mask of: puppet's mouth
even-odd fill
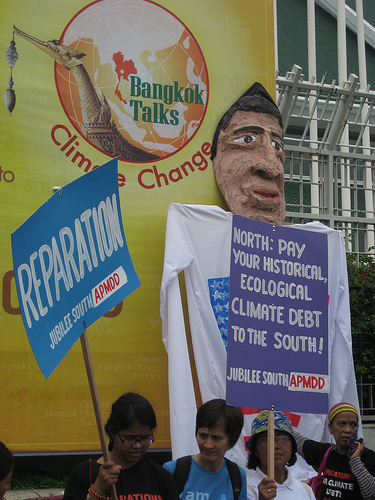
[[[255,194],[260,196],[266,199],[273,200],[279,197],[279,192],[277,191],[270,191],[259,189],[257,189],[253,191],[254,193]]]

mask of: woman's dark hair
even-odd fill
[[[251,447],[248,454],[247,469],[256,469],[256,467],[260,467],[261,463],[259,457],[256,452],[256,443],[258,442],[259,438],[263,436],[265,431],[256,435],[252,441]],[[295,464],[297,460],[297,445],[294,436],[290,435],[289,433],[285,433],[291,438],[292,446],[292,451],[291,456],[287,464],[289,467]]]
[[[4,443],[0,442],[0,481],[1,481],[10,474],[13,468],[14,462],[14,456]]]
[[[157,427],[155,413],[152,406],[146,398],[136,393],[128,392],[119,397],[118,400],[113,403],[110,415],[105,426],[105,431],[110,438],[115,436],[117,432],[124,430],[130,427],[133,423],[137,422],[142,425],[149,426],[152,431]]]
[[[243,415],[240,409],[234,406],[230,406],[226,404],[225,400],[221,399],[213,399],[203,404],[198,410],[196,417],[196,423],[195,434],[197,435],[199,428],[206,427],[210,429],[218,424],[223,423],[224,425],[226,435],[227,433],[230,449],[234,446],[238,440],[243,426],[244,420]]]

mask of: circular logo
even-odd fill
[[[59,42],[60,60],[55,66],[56,85],[62,105],[69,119],[79,133],[94,146],[108,155],[132,162],[147,162],[167,158],[183,148],[192,138],[200,127],[206,111],[208,98],[208,72],[202,53],[197,42],[187,27],[168,10],[148,0],[101,0],[89,4],[74,17],[65,29]]]

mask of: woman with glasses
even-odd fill
[[[109,438],[108,450],[109,454],[109,461],[104,461],[103,457],[88,460],[77,465],[71,474],[65,489],[64,500],[107,500],[110,496],[110,489],[114,484],[116,488],[117,495],[120,500],[155,498],[159,500],[178,500],[176,485],[171,474],[153,461],[147,459],[145,454],[154,440],[153,432],[156,428],[156,417],[153,408],[147,399],[138,394],[130,392],[122,395],[113,405],[111,413],[105,426],[105,430]]]
[[[248,491],[247,496],[248,500],[258,500],[273,499],[277,496],[277,500],[289,500],[296,499],[303,500],[308,499],[315,500],[314,494],[308,485],[293,478],[291,472],[286,466],[291,466],[296,463],[297,457],[296,455],[297,447],[291,424],[288,417],[280,411],[274,411],[274,418],[275,437],[274,450],[274,479],[268,476],[268,438],[267,434],[268,424],[268,410],[264,410],[253,420],[250,439],[247,441],[246,446],[249,451],[247,467],[252,472],[248,472]]]
[[[243,415],[239,408],[227,405],[224,399],[213,399],[203,404],[198,410],[196,417],[196,426],[195,431],[199,452],[193,456],[187,456],[167,463],[163,466],[173,474],[177,483],[181,499],[230,500],[246,500],[246,472],[236,464],[224,458],[225,453],[234,446],[239,438],[243,425]]]

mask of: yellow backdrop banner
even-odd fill
[[[11,234],[50,197],[54,186],[63,186],[115,157],[119,157],[119,191],[124,228],[129,250],[142,287],[88,329],[87,333],[104,421],[108,418],[112,402],[122,393],[129,390],[140,392],[152,402],[159,422],[153,449],[170,448],[167,369],[167,357],[162,341],[159,299],[163,260],[166,217],[170,202],[226,206],[215,183],[210,157],[213,133],[223,112],[257,80],[274,96],[275,79],[272,0],[160,0],[99,0],[91,3],[83,0],[15,0],[8,2],[1,0],[1,53],[0,80],[6,104],[1,107],[0,207],[1,211],[0,265],[1,293],[0,328],[0,438],[15,452],[98,450],[100,445],[80,343],[76,343],[50,377],[45,380],[32,353],[22,321],[15,286],[11,248]]]

